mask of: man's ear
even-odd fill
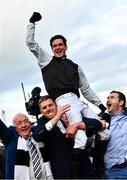
[[[120,103],[120,107],[123,106],[124,102],[125,101],[121,100],[120,101],[119,105]]]
[[[44,115],[43,111],[40,109],[41,114]]]

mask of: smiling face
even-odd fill
[[[52,51],[55,57],[60,58],[64,56],[65,56],[67,48],[67,47],[64,43],[62,39],[55,39],[52,43]]]
[[[108,112],[115,114],[113,115],[118,115],[123,109],[123,105],[124,101],[119,99],[119,94],[117,93],[110,93],[110,94],[107,98],[107,102],[106,103]]]
[[[48,98],[50,99],[45,100],[42,102],[41,102],[39,106],[40,106],[40,110],[42,114],[46,117],[50,119],[54,117],[56,115],[57,111],[57,107],[55,103],[52,99]]]
[[[16,131],[21,137],[25,138],[25,139],[29,137],[31,133],[31,123],[26,115],[22,114],[18,114],[14,117],[13,122],[16,129]]]

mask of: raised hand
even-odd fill
[[[36,23],[34,22],[41,20],[42,17],[40,13],[36,12],[34,12],[29,21],[32,23]]]
[[[58,109],[57,113],[55,117],[58,119],[63,118],[64,117],[65,119],[66,113],[66,112],[70,110],[70,105],[66,104],[67,105],[64,105]]]
[[[52,125],[55,125],[62,117],[63,119],[63,115],[64,116],[66,112],[70,110],[70,105],[66,104],[68,105],[65,105],[59,108],[56,114],[50,121],[51,121]]]

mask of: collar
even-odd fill
[[[117,116],[121,116],[125,115],[125,110],[124,110],[121,112],[117,115],[116,115],[113,113],[109,113],[112,117],[115,116],[113,117]]]
[[[66,59],[67,56],[65,54],[64,56],[59,58],[54,56],[53,55],[53,59],[58,60]]]

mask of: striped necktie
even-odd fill
[[[33,165],[33,169],[35,178],[39,179],[43,177],[43,179],[46,179],[46,172],[44,164],[44,162],[41,163],[43,163],[41,167],[41,165],[37,149],[34,143],[32,141],[30,136],[28,139],[29,151],[31,159]]]

